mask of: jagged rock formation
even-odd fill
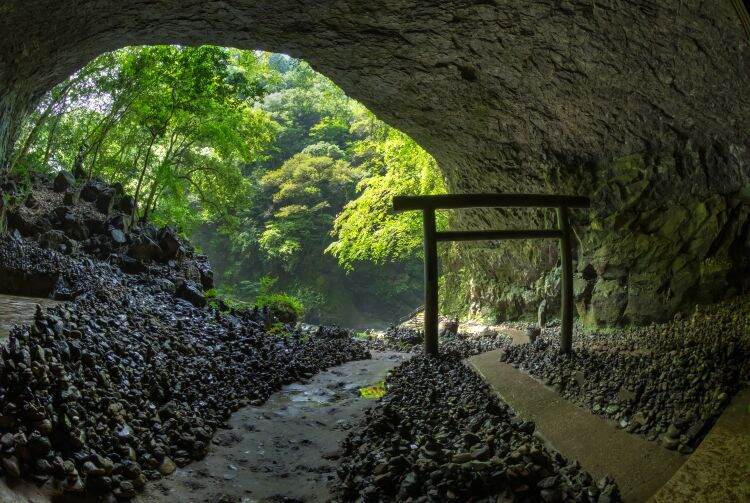
[[[34,176],[29,187],[15,177],[8,177],[0,186],[0,192],[5,200],[6,225],[9,237],[0,244],[0,293],[49,297],[64,300],[74,298],[83,292],[106,288],[105,283],[118,271],[133,274],[145,273],[158,277],[169,277],[175,280],[176,293],[196,305],[205,305],[202,290],[213,288],[213,274],[206,256],[197,254],[190,243],[178,237],[176,231],[170,227],[157,228],[149,222],[132,222],[133,199],[119,184],[109,185],[97,180],[77,180],[71,173],[61,172],[52,180],[41,174]]]
[[[580,220],[579,307],[588,320],[604,323],[661,319],[691,303],[741,290],[748,273],[748,219],[750,146],[745,135],[750,125],[750,48],[731,3],[685,0],[616,2],[583,0],[419,2],[415,0],[356,2],[141,0],[124,3],[105,0],[71,2],[44,0],[10,0],[0,10],[0,162],[7,156],[23,117],[44,92],[99,53],[133,43],[210,43],[283,52],[304,58],[385,119],[413,136],[439,160],[452,191],[568,192],[593,195],[595,210]],[[554,254],[532,249],[532,259],[507,263],[523,253],[506,246],[507,253],[464,254],[461,262],[469,272],[451,292],[470,292],[475,306],[507,311],[509,280],[530,286],[555,262]],[[454,219],[457,227],[499,226],[544,218],[526,213],[467,212]]]

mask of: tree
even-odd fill
[[[375,119],[371,113],[362,110],[358,126],[368,133],[365,139],[358,142],[352,147],[357,155],[366,159],[363,164],[371,175],[361,181],[357,188],[359,195],[345,206],[335,220],[332,234],[338,239],[327,247],[326,252],[335,256],[344,268],[351,271],[357,262],[371,261],[378,264],[408,260],[421,255],[422,235],[421,215],[417,212],[392,213],[392,198],[397,195],[419,195],[444,193],[445,189],[441,175],[433,158],[409,137]],[[444,228],[447,223],[445,215],[437,213],[438,229]]]
[[[278,127],[267,114],[256,106],[265,94],[266,59],[254,53],[210,46],[196,47],[153,46],[122,49],[96,59],[60,88],[53,89],[46,109],[35,116],[27,138],[29,148],[18,152],[29,160],[44,165],[51,155],[53,164],[70,169],[77,161],[90,178],[94,175],[121,182],[135,195],[137,217],[150,218],[188,228],[203,220],[224,216],[228,208],[239,206],[247,194],[247,182],[243,176],[242,166],[260,156],[274,138]],[[59,107],[60,96],[66,96],[65,108]],[[53,143],[55,134],[61,138]]]

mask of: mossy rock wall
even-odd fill
[[[715,147],[700,148],[688,143],[677,151],[635,154],[615,159],[599,172],[605,176],[590,176],[584,169],[568,178],[567,184],[586,188],[594,203],[589,212],[576,211],[577,260],[574,285],[575,303],[582,321],[592,325],[640,324],[666,320],[698,303],[709,302],[748,291],[750,287],[750,180],[747,164],[727,162],[730,153]],[[543,298],[553,310],[559,307],[559,271],[556,244],[534,243],[508,243],[491,248],[475,249],[455,245],[450,253],[465,263],[463,274],[469,277],[470,288],[461,287],[454,276],[448,282],[446,305],[474,316],[514,319],[533,314]],[[523,218],[517,213],[498,214],[498,218],[476,218],[469,214],[454,220],[454,227],[498,225],[503,217],[507,227],[526,225],[549,227],[555,224],[550,212],[532,213]]]

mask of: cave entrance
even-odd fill
[[[283,54],[213,46],[130,46],[100,56],[48,93],[25,123],[10,165],[19,182],[6,184],[15,201],[7,210],[9,227],[22,238],[38,238],[41,246],[70,256],[83,251],[104,260],[112,256],[125,273],[146,272],[153,263],[166,263],[191,251],[181,250],[173,232],[190,238],[215,267],[212,281],[201,273],[199,284],[210,302],[230,309],[233,301],[277,308],[280,323],[333,324],[359,330],[387,328],[394,319],[418,306],[420,296],[419,223],[414,221],[391,232],[383,228],[392,222],[389,193],[427,194],[446,190],[436,161],[411,138],[383,121],[306,62]],[[399,255],[390,251],[402,242],[395,231],[408,233],[409,250]],[[48,179],[30,191],[35,175]]]

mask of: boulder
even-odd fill
[[[184,299],[199,308],[206,307],[207,302],[203,294],[195,283],[191,281],[183,281],[177,286],[176,293],[177,297]]]
[[[70,206],[79,204],[80,198],[80,190],[75,188],[71,188],[65,192],[63,199],[64,204]]]
[[[127,241],[126,235],[120,230],[115,228],[109,230],[109,235],[112,241],[118,245],[125,244]]]
[[[93,180],[88,182],[82,187],[80,195],[81,199],[85,201],[93,203],[97,201],[101,194],[109,189],[105,184],[97,180]]]
[[[622,286],[619,280],[599,279],[596,283],[592,294],[590,310],[590,315],[593,319],[592,321],[598,324],[610,325],[619,323],[621,319],[628,301],[628,291],[626,287]]]
[[[199,267],[200,273],[200,277],[201,283],[204,289],[207,290],[214,288],[214,281],[213,272],[211,268],[207,265]]]
[[[131,215],[135,208],[135,201],[133,197],[129,195],[124,195],[119,199],[118,206],[117,204],[119,210],[126,214]]]
[[[137,260],[126,255],[120,256],[120,267],[123,272],[130,274],[139,274],[144,273],[148,271],[148,266],[140,260]]]
[[[54,190],[61,193],[66,191],[71,188],[75,185],[76,181],[75,177],[70,173],[66,171],[60,171],[56,177],[54,181],[53,186]]]
[[[9,228],[16,229],[25,237],[36,236],[52,227],[51,226],[50,222],[44,218],[36,219],[30,214],[26,208],[21,207],[17,207],[10,210],[7,215],[7,223]]]
[[[44,248],[54,250],[66,254],[72,252],[75,248],[75,243],[63,232],[59,230],[48,230],[40,236],[39,241],[40,246]]]
[[[97,218],[88,218],[85,223],[91,235],[100,235],[106,233],[107,229],[107,226],[105,222]]]
[[[127,233],[130,227],[131,221],[131,216],[119,213],[111,217],[107,222],[107,226],[122,231],[123,233]]]
[[[141,235],[138,241],[133,243],[128,250],[128,255],[133,258],[143,262],[147,262],[159,258],[162,252],[160,247],[152,239],[145,235]]]
[[[116,190],[109,188],[101,191],[97,197],[96,202],[96,207],[101,213],[105,215],[109,215],[112,211],[115,202]]]
[[[159,233],[159,245],[162,252],[161,256],[162,260],[170,260],[176,258],[180,248],[180,243],[177,237],[176,230],[172,227],[166,225]]]

